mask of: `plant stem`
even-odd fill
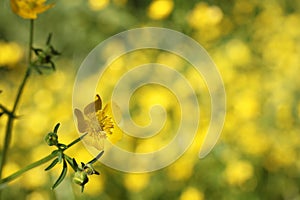
[[[33,163],[32,163],[18,171],[9,176],[5,178],[0,180],[0,189],[6,185],[3,185],[17,178],[23,174],[24,173],[28,171],[45,163],[49,161],[55,157],[56,156],[58,155],[54,154],[49,154],[49,155]]]
[[[30,164],[16,172],[7,177],[0,180],[0,191],[7,183],[12,181],[20,176],[24,173],[47,162],[54,158],[59,154],[56,153],[52,153],[35,162]],[[61,150],[63,152],[72,146],[80,141],[86,134],[83,135],[70,143],[70,144],[67,145],[66,148]]]
[[[31,63],[32,51],[31,52],[33,42],[34,22],[35,21],[31,19],[30,21],[30,25],[29,44],[28,63],[28,66],[23,79],[20,86],[19,87],[18,91],[13,107],[12,112],[11,110],[11,115],[8,115],[8,120],[6,125],[6,129],[4,143],[2,154],[0,162],[0,177],[1,179],[2,175],[3,168],[5,164],[9,146],[12,137],[13,123],[15,119],[15,115],[17,108],[18,105],[25,86],[30,75],[31,67],[30,68]]]
[[[89,133],[86,133],[84,134],[69,144],[67,145],[65,150],[69,148],[80,141],[81,139],[82,141],[82,137],[83,138]]]

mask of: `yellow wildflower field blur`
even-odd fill
[[[8,162],[4,170],[4,177],[50,153],[54,149],[46,145],[42,138],[60,121],[61,125],[58,133],[61,141],[70,142],[79,136],[73,113],[72,102],[73,86],[78,68],[90,51],[99,43],[113,35],[136,27],[162,27],[176,30],[191,37],[205,48],[215,63],[223,79],[226,91],[226,120],[219,140],[212,152],[203,159],[197,157],[210,121],[211,113],[211,102],[205,81],[190,63],[178,56],[168,52],[151,49],[131,52],[115,60],[98,83],[96,89],[105,104],[109,102],[112,89],[122,75],[134,67],[147,63],[160,63],[171,67],[185,76],[195,91],[200,108],[200,118],[197,136],[187,151],[173,164],[155,172],[139,174],[119,172],[99,163],[94,166],[102,174],[92,178],[81,195],[80,189],[72,184],[71,178],[67,178],[55,191],[49,189],[61,171],[59,167],[50,172],[44,172],[46,166],[38,167],[11,183],[3,191],[4,197],[15,199],[120,199],[136,200],[141,199],[175,199],[182,200],[193,199],[197,200],[210,199],[300,199],[299,181],[300,177],[300,139],[299,135],[300,121],[300,82],[298,76],[300,69],[300,3],[296,1],[281,0],[267,1],[250,0],[246,1],[233,0],[229,2],[218,0],[213,1],[151,0],[142,1],[116,0],[79,0],[77,1],[48,1],[56,6],[41,15],[36,20],[35,34],[36,38],[35,46],[41,46],[49,32],[53,32],[53,42],[62,53],[61,57],[55,58],[57,72],[41,75],[34,73],[30,79],[22,97],[8,158]],[[0,104],[11,108],[26,67],[28,28],[28,21],[23,21],[9,9],[9,2],[0,2],[0,92]],[[180,106],[173,93],[162,87],[155,85],[147,85],[137,89],[130,100],[132,120],[142,127],[152,122],[149,113],[152,105],[159,104],[169,111],[166,121],[159,134],[149,139],[137,139],[125,134],[117,144],[120,148],[140,153],[147,153],[162,147],[171,141],[180,122]],[[93,158],[82,143],[67,151],[85,162]],[[0,118],[0,138],[4,138],[5,126],[7,117],[3,114]],[[4,147],[1,139],[0,150]]]

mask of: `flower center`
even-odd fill
[[[97,118],[96,114],[95,113],[91,113],[87,115],[89,122],[88,121],[89,127],[88,126],[89,131],[87,132],[92,133],[101,133],[99,132],[103,131],[103,129]]]

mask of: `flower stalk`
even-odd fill
[[[73,169],[75,174],[73,179],[75,183],[81,186],[81,191],[83,191],[86,184],[89,181],[88,176],[94,175],[99,175],[100,173],[96,171],[92,165],[94,163],[103,155],[104,151],[102,145],[98,155],[90,161],[85,164],[84,162],[77,163],[76,159],[71,157],[63,152],[82,140],[86,136],[99,141],[99,139],[106,139],[107,134],[112,134],[112,130],[114,126],[111,118],[106,113],[107,106],[102,109],[102,102],[100,96],[97,94],[97,100],[89,105],[84,111],[84,114],[88,116],[88,119],[84,119],[83,113],[77,109],[75,113],[79,114],[79,129],[82,135],[67,145],[59,142],[59,138],[57,133],[60,123],[56,124],[53,131],[49,132],[44,138],[46,143],[50,146],[55,146],[57,149],[53,151],[48,155],[30,164],[16,172],[2,179],[3,174],[2,174],[8,155],[9,148],[11,141],[13,132],[14,122],[17,117],[16,113],[25,87],[33,71],[35,71],[39,74],[43,74],[44,71],[49,70],[55,71],[56,68],[52,58],[61,54],[53,46],[51,43],[52,34],[49,34],[47,39],[45,48],[33,48],[34,34],[34,21],[37,17],[37,15],[44,12],[53,6],[53,4],[45,5],[46,0],[26,0],[22,1],[18,0],[10,0],[12,9],[14,13],[25,19],[30,19],[28,54],[27,67],[23,78],[19,86],[12,110],[0,104],[0,116],[4,114],[8,116],[4,138],[4,143],[0,160],[0,200],[1,198],[2,189],[10,182],[21,176],[26,172],[34,168],[44,164],[52,160],[49,166],[45,168],[46,172],[61,163],[62,171],[58,178],[51,188],[54,189],[63,181],[66,176],[69,165]],[[98,112],[92,112],[96,110]]]
[[[0,189],[6,185],[8,183],[14,180],[22,175],[26,172],[34,168],[44,164],[48,162],[54,158],[58,156],[59,153],[63,153],[64,151],[68,149],[72,146],[79,142],[86,134],[85,134],[80,137],[76,139],[67,145],[66,146],[65,148],[60,151],[55,150],[55,151],[41,159],[35,162],[30,164],[16,172],[7,177],[0,180]]]
[[[0,162],[0,180],[2,177],[3,168],[4,166],[6,161],[7,155],[11,140],[12,136],[13,125],[14,123],[15,117],[14,117],[22,95],[24,89],[30,75],[31,68],[30,68],[32,60],[32,51],[31,51],[33,43],[34,31],[34,21],[32,18],[30,21],[29,46],[28,53],[28,55],[27,68],[23,79],[19,87],[18,92],[16,98],[14,102],[13,108],[9,115],[8,116],[8,120],[6,126],[5,136],[1,159]]]

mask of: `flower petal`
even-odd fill
[[[83,142],[87,145],[93,147],[98,150],[100,151],[104,149],[104,144],[105,140],[101,134],[89,134],[83,138]]]
[[[11,8],[14,13],[25,19],[36,19],[38,14],[42,13],[51,8],[55,5],[53,4],[49,4],[47,5],[43,4],[47,1],[43,0],[10,0]]]
[[[110,134],[107,135],[107,140],[108,140],[113,144],[115,144],[123,138],[123,132],[120,128],[116,127],[115,127],[112,134],[108,135]]]
[[[84,118],[83,114],[79,109],[75,109],[74,112],[77,118],[78,128],[79,132],[81,132],[82,133],[87,131],[88,125],[85,119]]]
[[[96,98],[97,99],[93,102],[87,105],[84,109],[84,114],[87,115],[91,113],[93,113],[97,112],[97,111],[102,109],[102,101],[99,95],[97,93]]]
[[[112,101],[105,105],[104,109],[103,107],[103,112],[112,117],[113,120],[115,124],[120,124],[120,123],[122,119],[122,115],[120,107],[114,102]]]

